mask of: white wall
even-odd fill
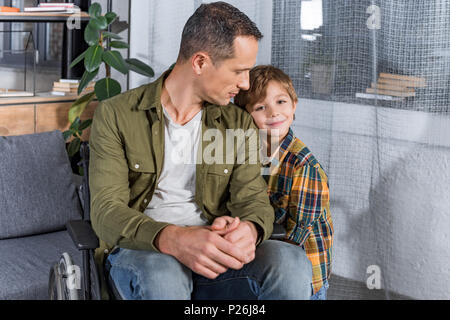
[[[331,196],[331,212],[335,229],[333,274],[365,282],[368,278],[367,267],[371,265],[380,265],[387,288],[401,294],[420,299],[450,299],[450,251],[448,247],[450,236],[450,136],[450,117],[444,115],[324,101],[301,99],[294,124],[294,130],[297,136],[307,144],[325,168],[329,177]]]
[[[176,61],[178,54],[182,30],[189,17],[193,14],[196,8],[196,1],[192,0],[168,0],[164,1],[156,0],[131,0],[131,16],[130,55],[148,63],[155,71],[157,77]],[[235,1],[226,1],[236,6],[249,16],[258,26],[265,37],[261,41],[257,64],[265,64],[270,63],[271,57],[272,7],[272,0],[259,0]],[[136,87],[154,80],[132,73],[130,76],[130,88]],[[202,1],[205,3],[213,1]]]

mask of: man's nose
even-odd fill
[[[243,72],[243,76],[240,79],[238,86],[240,90],[246,91],[250,89],[249,76],[249,71],[245,72]]]

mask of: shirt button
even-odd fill
[[[148,200],[146,199],[144,199],[144,203],[147,203]]]
[[[105,249],[104,252],[106,254],[110,253],[109,252],[108,249]]]
[[[229,170],[228,172],[228,169],[225,169],[224,172],[226,174],[228,174]]]
[[[135,167],[137,169],[139,169],[140,165],[139,167],[139,164],[136,164]]]

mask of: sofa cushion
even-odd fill
[[[81,209],[74,182],[70,162],[65,147],[65,143],[60,130],[46,133],[7,137],[0,137],[0,239],[12,238],[62,230],[67,220],[80,219]]]
[[[49,272],[52,265],[58,261],[62,253],[66,252],[70,254],[75,264],[81,267],[82,263],[81,253],[75,247],[67,232],[63,231],[46,234],[15,239],[0,240],[0,300],[44,300],[48,299],[48,290]]]

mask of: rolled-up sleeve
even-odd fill
[[[89,181],[91,197],[91,219],[93,228],[99,238],[110,245],[137,250],[159,251],[154,245],[154,241],[158,233],[169,224],[155,221],[139,211],[129,207],[130,193],[128,177],[128,167],[125,155],[124,146],[115,119],[114,108],[103,101],[96,109],[91,130],[90,141],[90,152]]]
[[[288,234],[288,239],[302,245],[311,233],[312,224],[316,221],[320,219],[329,202],[329,190],[327,176],[321,168],[307,165],[296,168],[292,178],[292,185],[289,203],[289,216],[287,224]]]

